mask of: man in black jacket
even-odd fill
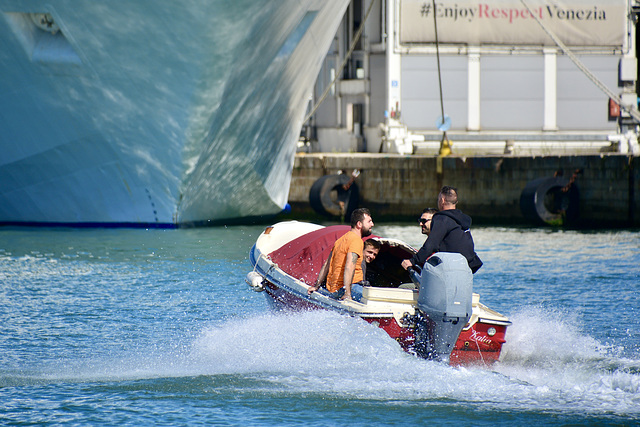
[[[432,217],[430,234],[420,250],[410,259],[403,260],[402,265],[405,269],[416,266],[422,268],[426,260],[435,252],[447,252],[460,253],[467,259],[470,269],[474,273],[482,266],[482,262],[475,252],[473,239],[470,232],[471,218],[456,208],[457,201],[457,189],[450,186],[444,186],[438,196],[438,205],[439,211]]]

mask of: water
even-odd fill
[[[475,276],[475,288],[482,302],[512,318],[501,362],[489,368],[453,368],[407,355],[384,332],[364,322],[324,311],[282,315],[270,314],[263,294],[252,292],[243,280],[249,270],[248,251],[263,227],[238,227],[174,230],[93,230],[0,228],[0,424],[113,425],[302,425],[493,425],[640,424],[640,231],[587,232],[477,227],[473,232],[484,266]],[[399,238],[419,247],[422,241],[417,225],[376,225],[376,234]]]

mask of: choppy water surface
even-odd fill
[[[250,268],[247,253],[263,227],[239,227],[175,230],[138,230],[0,229],[0,424],[102,424],[333,425],[382,425],[434,423],[438,425],[630,424],[640,423],[640,231],[586,232],[525,229],[475,228],[477,250],[486,265],[475,275],[475,291],[480,293],[482,302],[512,318],[501,362],[491,367],[453,368],[407,355],[383,331],[356,319],[325,312],[280,315],[268,313],[264,295],[251,291],[243,279]],[[423,240],[416,225],[376,225],[376,234],[399,238],[419,247]]]

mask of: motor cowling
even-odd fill
[[[421,274],[413,273],[412,277],[419,287],[416,316],[415,349],[418,356],[428,359],[447,361],[460,333],[470,318],[472,310],[473,276],[465,257],[457,253],[449,253],[439,252],[434,254],[426,261]]]

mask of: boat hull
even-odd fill
[[[506,342],[505,338],[507,325],[501,325],[482,322],[478,322],[463,329],[450,356],[450,364],[455,365],[484,364],[488,364],[493,363],[499,360],[503,344]],[[488,332],[492,327],[496,332]]]
[[[286,203],[296,145],[309,93],[346,7],[348,0],[260,1],[191,0],[180,2],[157,0],[99,2],[69,1],[64,2],[0,0],[0,129],[4,130],[0,140],[0,223],[28,223],[164,225],[200,224],[279,213]],[[48,32],[47,22],[56,27]]]
[[[464,327],[457,340],[449,358],[449,364],[453,366],[466,365],[486,365],[494,363],[499,360],[508,325],[483,322],[475,322]],[[415,347],[416,342],[415,327],[401,326],[395,318],[389,314],[375,316],[371,315],[359,315],[350,313],[382,329],[392,338],[397,341],[401,348],[408,353],[416,354]],[[269,306],[275,311],[327,310],[327,308],[319,306],[306,299],[297,296],[267,281],[264,290]],[[490,327],[496,331],[489,334]]]

